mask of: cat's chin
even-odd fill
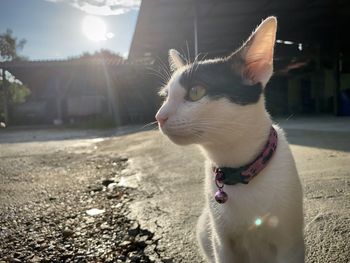
[[[191,137],[192,136],[188,136],[178,135],[164,133],[165,136],[169,138],[169,140],[175,144],[184,146],[187,145],[193,144],[195,143]]]
[[[173,137],[169,137],[168,135],[168,137],[170,140],[171,141],[175,144],[183,146],[193,144],[194,142],[185,138]]]

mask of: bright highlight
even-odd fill
[[[256,226],[260,226],[262,223],[262,219],[258,218],[257,218],[254,223]]]
[[[82,30],[85,36],[89,39],[96,42],[107,40],[109,38],[113,38],[114,34],[110,32],[107,32],[107,28],[106,24],[101,18],[94,16],[86,16],[83,20],[82,26]]]

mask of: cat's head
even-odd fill
[[[258,112],[265,111],[263,89],[273,73],[273,54],[277,24],[276,17],[269,17],[261,23],[259,27],[252,34],[242,47],[228,57],[194,62],[188,65],[176,50],[169,50],[169,59],[173,74],[170,80],[161,92],[165,95],[166,99],[156,115],[160,130],[175,143],[184,145],[194,143],[203,144],[217,142],[224,133],[239,131],[244,132],[243,127],[250,122],[254,122]]]

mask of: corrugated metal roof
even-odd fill
[[[126,61],[120,58],[71,58],[73,59],[57,60],[26,60],[20,61],[16,60],[14,61],[10,61],[0,62],[0,68],[6,68],[27,67],[39,67],[62,66],[85,65],[103,65],[114,66],[126,64],[131,64]]]
[[[198,36],[199,52],[220,54],[231,51],[240,46],[258,24],[266,17],[272,15],[277,16],[279,25],[278,34],[279,39],[305,43],[324,43],[332,46],[334,39],[339,38],[340,44],[345,45],[349,42],[346,34],[341,31],[348,26],[348,19],[350,15],[350,1],[344,0],[215,0],[143,0],[141,6],[138,19],[129,54],[129,59],[134,60],[150,56],[164,58],[170,48],[177,48],[185,54],[189,52],[193,57],[194,35],[194,19],[196,12],[198,19]]]

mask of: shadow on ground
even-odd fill
[[[287,130],[287,137],[290,144],[297,145],[312,147],[317,148],[335,150],[339,151],[350,152],[350,132],[322,131],[303,130],[295,129]]]
[[[316,148],[334,150],[348,152],[350,151],[350,117],[316,116],[309,117],[305,116],[303,117],[296,117],[284,119],[282,118],[276,119],[276,122],[285,130],[288,140],[291,144]]]

